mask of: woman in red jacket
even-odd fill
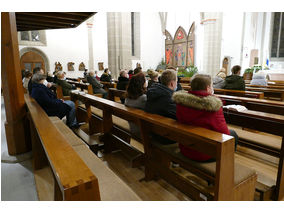
[[[173,99],[176,103],[176,116],[178,121],[182,123],[202,127],[222,133],[230,135],[223,113],[222,105],[222,101],[217,97],[213,95],[214,91],[212,84],[211,76],[207,75],[200,74],[196,74],[191,81],[191,87],[192,91],[187,92],[181,91],[174,93]],[[189,158],[193,160],[200,161],[209,161],[212,157],[179,144],[180,150],[182,154]]]

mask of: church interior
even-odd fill
[[[1,201],[284,201],[284,12],[246,12],[242,11],[198,12],[191,10],[181,13],[176,11],[164,12],[140,11],[107,12],[98,10],[97,12],[1,12]]]

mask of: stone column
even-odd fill
[[[220,62],[221,50],[222,32],[223,14],[221,13],[217,13],[205,12],[204,15],[204,20],[211,19],[216,19],[216,22],[208,23],[205,22],[203,26],[204,28],[204,39],[203,56],[204,60],[203,61],[203,71],[213,76],[215,76],[218,72],[219,71],[221,66]]]
[[[108,43],[108,65],[111,72],[113,78],[117,78],[121,69],[131,69],[131,16],[130,12],[121,13],[113,12],[107,13]]]
[[[92,34],[93,26],[93,15],[92,17],[88,19],[86,23],[88,30],[88,42],[89,58],[89,70],[94,70],[94,65],[93,48],[93,38]]]

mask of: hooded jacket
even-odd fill
[[[49,116],[56,116],[60,118],[61,120],[71,109],[71,107],[70,107],[61,100],[57,99],[55,94],[48,88],[45,85],[41,84],[33,83],[32,86],[32,91],[31,95],[44,110],[47,114]]]
[[[174,91],[167,87],[162,84],[155,83],[147,91],[146,96],[147,94],[147,100],[145,108],[145,111],[151,113],[155,114],[159,114],[159,115],[171,118],[176,119],[176,105],[172,99],[172,96]]]
[[[245,83],[243,79],[243,77],[236,75],[230,75],[225,78],[225,84],[224,89],[235,90],[245,90]]]
[[[173,99],[177,105],[177,120],[182,123],[185,124],[197,126],[212,130],[229,135],[230,134],[223,114],[222,101],[217,97],[209,94],[205,91],[191,91],[187,92],[183,91],[180,91],[173,94]],[[180,149],[182,154],[189,158],[193,160],[200,161],[205,161],[211,159],[211,156],[207,155],[184,146],[181,144],[179,144]]]

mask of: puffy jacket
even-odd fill
[[[60,118],[61,120],[71,109],[71,107],[70,107],[61,100],[56,98],[56,95],[48,88],[45,85],[41,84],[33,83],[32,86],[32,91],[31,95],[38,103],[44,110],[47,114],[49,116],[56,116]]]
[[[230,134],[223,114],[222,101],[218,97],[209,94],[205,91],[191,91],[187,92],[183,91],[180,91],[173,94],[173,99],[177,105],[177,111],[176,115],[179,122],[190,125],[198,126],[215,131],[226,134]],[[207,155],[184,146],[181,144],[179,144],[180,149],[182,154],[189,158],[193,160],[200,161],[205,161],[211,159],[211,156]]]
[[[213,78],[213,86],[214,88],[223,89],[223,88],[225,84],[225,80],[222,78],[217,76]]]
[[[176,104],[173,102],[172,97],[174,91],[167,87],[161,84],[157,83],[151,86],[147,91],[146,96],[147,94],[147,100],[146,104],[145,111],[150,113],[157,114],[167,117],[171,118],[176,119]]]
[[[224,89],[237,90],[245,90],[245,83],[243,79],[243,77],[236,75],[230,75],[225,78],[225,84]]]

